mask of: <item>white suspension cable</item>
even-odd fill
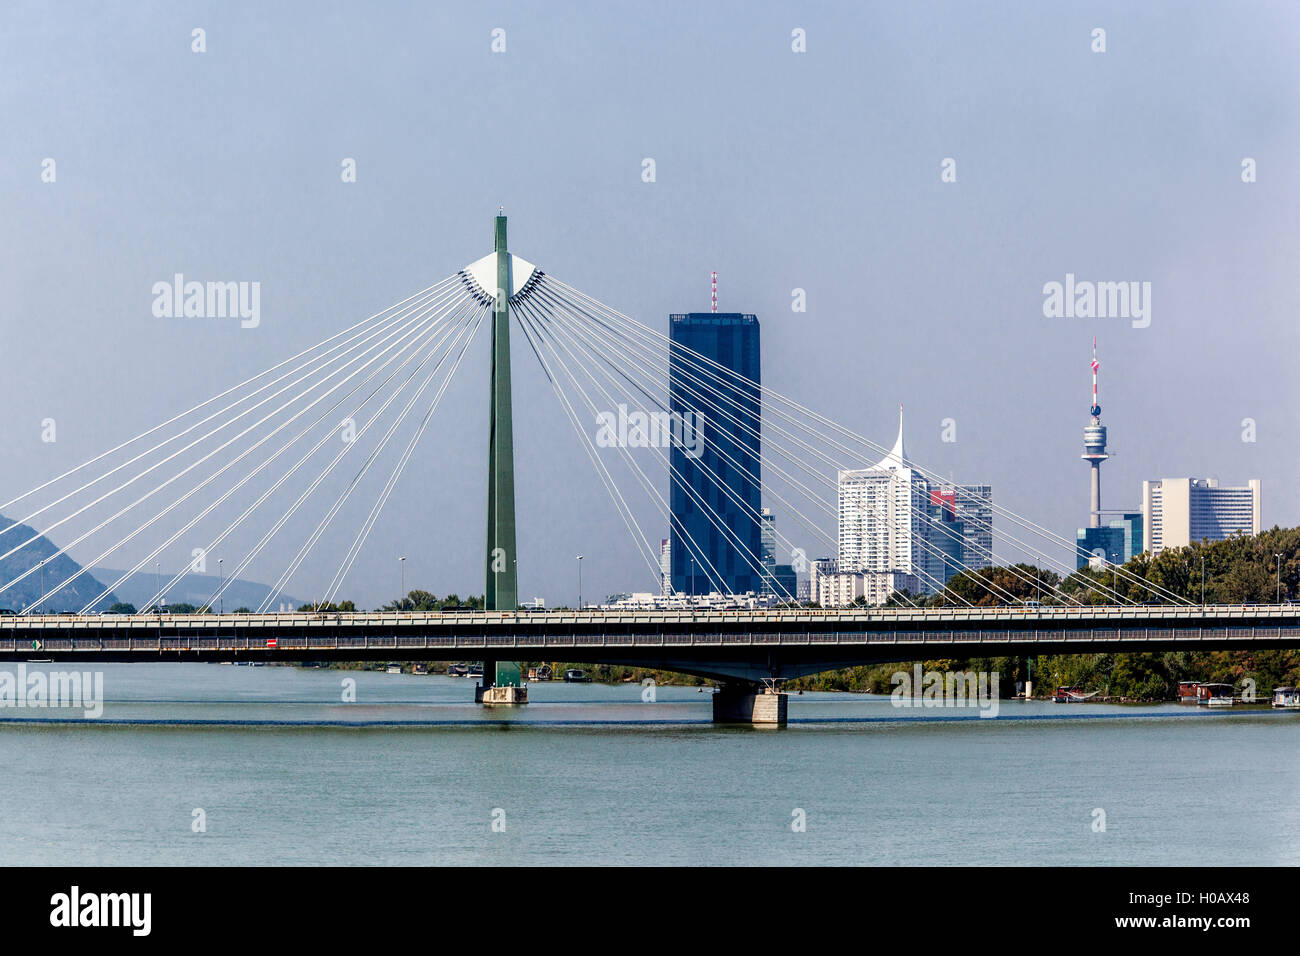
[[[421,385],[417,388],[358,471],[344,489],[308,539],[273,586],[259,608],[259,613],[272,603],[292,577],[361,481],[385,449],[394,434],[407,418],[411,410],[424,394],[451,353],[447,352],[440,357]],[[459,366],[467,346],[487,310],[485,305],[479,310],[462,343],[458,354],[446,380],[447,382]]]
[[[231,576],[232,581],[260,554],[267,544],[369,430],[371,426],[387,409],[433,357],[441,352],[446,339],[445,335],[428,353],[402,383],[366,421],[358,431],[353,441],[346,444],[289,508],[262,537],[254,547],[237,565]],[[223,541],[320,449],[332,436],[326,433],[315,446],[250,507],[233,522],[204,550],[209,552]],[[418,351],[412,353],[384,382],[367,396],[362,407],[389,381],[416,358]],[[459,336],[467,324],[463,314],[458,314],[455,338]],[[186,565],[166,587],[171,588],[189,572]],[[461,310],[470,305],[477,305],[476,300],[467,296]]]
[[[762,392],[795,408],[834,430],[878,451],[887,453],[883,447],[849,430],[843,426],[768,388],[760,386]],[[670,341],[659,332],[608,307],[551,276],[547,275],[543,278],[555,283],[607,314],[613,316],[646,334],[665,341]],[[992,510],[1048,539],[1053,539],[1073,549],[1076,554],[1086,554],[1072,542],[989,501]],[[1124,575],[1143,587],[1161,590],[1169,597],[1188,604],[1186,599],[1147,580],[1120,569]],[[906,463],[928,478],[942,484],[943,479],[913,462]],[[694,353],[698,358],[731,374],[729,370],[703,355]],[[1046,557],[1029,549],[1028,554]],[[672,347],[681,347],[671,342]]]
[[[689,353],[699,360],[696,367],[703,367],[704,363],[720,368],[727,376],[721,375],[715,372],[710,374],[721,381],[728,377],[735,377],[735,373],[707,357],[695,352],[678,343],[673,342],[654,330],[630,319],[591,298],[573,290],[574,294],[587,302],[592,303],[593,307],[621,322],[626,328],[637,332],[644,337],[652,337],[667,343],[674,354],[683,353]],[[995,528],[991,528],[995,535],[1015,542],[1029,555],[1040,559],[1044,558],[1043,552],[1032,548],[1015,538]],[[830,421],[821,416],[817,416],[813,413],[770,389],[762,388],[762,392],[806,412],[819,420],[828,422]],[[1038,529],[1025,522],[1012,512],[998,507],[991,502],[986,502],[992,509],[1003,513],[1012,518],[1018,526],[1029,527],[1037,533],[1042,533],[1042,529]],[[945,483],[934,474],[912,462],[907,462],[910,466],[915,468],[918,472],[941,484]],[[883,450],[882,446],[877,446],[865,439],[850,432],[834,423],[830,423],[840,432],[846,432],[860,442]],[[844,451],[848,450],[821,433],[812,432],[821,440],[837,446]],[[782,413],[784,417],[801,427],[811,431],[806,424],[787,414]],[[974,500],[981,501],[977,499],[963,489],[957,487],[956,491],[963,496]],[[1143,586],[1149,588],[1154,586],[1149,581],[1132,576]],[[544,276],[542,281],[558,282],[550,276]],[[573,288],[561,283],[557,284],[569,290]],[[610,331],[617,331],[611,328]]]
[[[304,375],[229,419],[160,461],[150,466],[143,471],[61,519],[47,526],[41,531],[36,533],[4,554],[0,554],[0,560],[7,558],[28,545],[48,537],[50,533],[74,518],[108,499],[120,491],[128,487],[147,475],[160,468],[224,429],[250,414],[312,376],[317,374],[324,368],[344,356],[340,355],[323,366]],[[90,532],[60,550],[60,554],[100,529],[151,496],[185,475],[199,464],[226,448],[280,412],[288,408],[295,402],[309,394],[314,389],[324,384],[357,359],[356,352],[358,347],[354,347],[351,351],[343,354],[353,356],[339,368],[303,389],[253,425],[228,440],[198,462],[194,463],[177,475],[155,487],[147,494],[138,499],[126,508],[120,511],[107,521],[103,522]],[[394,335],[420,321],[423,315],[432,310],[422,308],[420,313],[414,319],[406,319],[396,333],[392,332],[381,341],[381,345]],[[44,511],[77,493],[75,490],[40,511]],[[381,333],[384,329],[371,334],[364,342]],[[24,522],[40,512],[37,512],[21,520]],[[186,433],[201,424],[201,422],[187,429]],[[371,349],[361,352],[360,356],[367,354],[375,347]],[[92,484],[96,483],[104,476],[100,476]],[[236,405],[247,399],[241,399]],[[116,469],[124,467],[128,462]],[[164,444],[175,439],[169,439]]]
[[[659,492],[650,481],[638,464],[632,460],[626,449],[619,448],[625,461],[633,471],[639,483],[659,512],[671,523],[677,520]],[[595,406],[583,387],[560,356],[553,343],[543,337],[537,325],[533,324],[532,328],[537,341],[544,343],[550,352],[555,363],[568,377],[575,390],[579,392],[590,409],[595,413]],[[725,590],[722,577],[703,552],[691,555],[703,564],[705,576],[711,587],[717,587],[719,591]],[[692,541],[687,549],[694,546]],[[525,305],[521,312],[527,310]]]
[[[14,504],[158,431],[196,411],[235,392],[274,371],[371,322],[377,318],[457,278],[453,276],[425,289],[390,307],[316,344],[199,404],[106,451],[12,499],[0,504],[0,513]]]
[[[748,511],[755,520],[755,527],[761,527],[762,517],[759,511],[737,494],[731,486],[700,461],[696,461],[699,469],[717,488],[743,509]],[[766,565],[760,556],[750,555],[748,547],[739,539],[739,532],[728,527],[718,514],[719,519],[736,540],[737,547],[741,554],[753,567],[753,562],[749,558],[756,558],[757,564],[756,570],[761,581],[767,581],[769,577]],[[552,327],[563,334],[588,356],[594,356],[608,360],[606,356],[599,353],[599,347],[581,340],[565,325],[558,322]],[[611,375],[605,369],[599,362],[597,366],[607,380],[629,398],[634,399],[634,396]],[[737,468],[761,484],[746,467],[736,462],[714,440],[712,448],[736,464]],[[671,457],[658,453],[668,464],[673,473],[680,476],[680,472],[671,464]],[[782,589],[788,599],[793,600],[793,596],[782,584]],[[612,397],[602,388],[602,392],[609,401],[613,401]],[[716,515],[717,511],[709,506]]]
[[[96,598],[96,602],[137,572],[166,548],[273,463],[290,448],[334,413],[336,409],[364,387],[402,354],[407,342],[425,335],[425,344],[437,336],[448,320],[448,312],[444,311],[423,324],[417,329],[363,364],[336,385],[230,462],[115,545],[93,563],[97,564],[105,556],[129,541],[201,490],[263,444],[380,359],[385,359],[361,381],[339,398],[317,417],[230,489],[160,545]],[[381,389],[398,371],[393,371],[374,391]],[[338,431],[332,428],[321,441],[327,440]],[[167,590],[162,588],[153,598],[155,603]],[[363,407],[373,392],[357,408]],[[458,301],[465,302],[463,295]]]

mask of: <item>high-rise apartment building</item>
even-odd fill
[[[896,574],[910,576],[921,592],[936,592],[957,572],[989,566],[992,554],[992,491],[990,485],[932,485],[920,471],[912,467],[906,453],[901,409],[899,431],[895,444],[887,456],[871,468],[838,472],[838,540],[837,571],[842,574]],[[877,597],[889,589],[862,584],[866,593]]]
[[[1186,546],[1194,542],[1223,540],[1235,534],[1258,535],[1261,529],[1260,508],[1260,479],[1251,479],[1245,486],[1221,487],[1216,479],[1165,478],[1143,482],[1142,518],[1150,552],[1155,556],[1167,548]]]

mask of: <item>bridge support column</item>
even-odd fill
[[[518,606],[513,443],[509,298],[513,291],[512,263],[508,249],[506,216],[498,215],[494,223],[494,241],[497,271],[492,323],[491,361],[485,610],[515,612]],[[483,681],[476,689],[475,701],[487,705],[527,704],[527,689],[522,680],[518,662],[485,661]]]
[[[781,692],[773,682],[766,685],[747,683],[724,683],[713,696],[713,722],[718,723],[740,723],[768,727],[782,727],[787,725],[788,694]]]

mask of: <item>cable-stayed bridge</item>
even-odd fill
[[[727,679],[754,696],[754,685],[857,662],[1098,650],[1298,646],[1296,608],[1202,608],[1181,595],[1192,569],[1179,582],[1143,578],[1122,567],[1108,566],[1109,586],[1087,575],[1044,585],[1038,567],[1072,575],[1075,543],[992,501],[990,535],[1006,565],[1003,576],[973,578],[999,604],[1022,603],[1014,591],[1032,587],[1049,606],[989,609],[945,587],[950,573],[994,564],[993,547],[981,545],[956,569],[942,522],[917,535],[917,520],[925,511],[904,474],[946,483],[906,455],[901,439],[889,449],[586,295],[508,251],[505,216],[494,220],[494,251],[449,277],[1,504],[0,512],[20,515],[0,528],[0,567],[43,539],[60,541],[57,551],[0,582],[0,607],[39,580],[39,594],[0,618],[0,658],[25,660],[482,659],[489,664],[476,696],[491,704],[527,700],[516,660],[569,660],[642,664]],[[741,475],[833,554],[839,475],[860,470],[892,484],[864,525],[877,552],[903,553],[925,590],[948,595],[953,606],[934,608],[909,595],[893,610],[637,611],[519,612],[518,579],[516,514],[510,331],[521,331],[657,592],[663,580],[658,551],[640,520],[648,506],[684,549],[694,597],[697,580],[723,594],[738,570],[765,582],[773,600],[794,601],[747,530],[763,518],[730,478]],[[483,323],[491,329],[485,602],[482,614],[273,614],[275,602],[330,531],[348,527],[328,580],[294,590],[319,595],[324,608],[336,602]],[[260,606],[241,614],[168,615],[165,596],[197,568],[171,556],[198,541],[194,554],[234,554],[207,606],[221,607],[225,590],[276,543],[291,549]],[[72,615],[40,614],[93,566],[130,566]],[[147,614],[92,615],[125,580],[154,580]],[[611,444],[599,441],[590,426],[613,408],[635,407],[630,432]],[[682,458],[684,402],[707,423],[688,437],[708,454]],[[52,576],[50,559],[73,551],[90,556],[73,575]],[[795,542],[776,529],[774,546],[794,554]],[[697,516],[691,532],[674,500]],[[718,567],[719,542],[732,566]]]

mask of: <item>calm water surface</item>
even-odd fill
[[[473,682],[441,677],[193,664],[103,665],[106,706],[99,721],[80,720],[80,712],[0,709],[0,864],[685,864],[1194,864],[1213,856],[1227,863],[1300,864],[1300,714],[1251,709],[1222,713],[1181,705],[1132,707],[1003,701],[999,719],[977,719],[970,711],[896,710],[885,697],[817,693],[790,697],[788,729],[714,728],[709,695],[684,688],[658,688],[656,703],[643,703],[639,686],[533,684],[528,707],[492,712],[472,704]],[[357,680],[357,703],[340,701],[344,677]],[[191,832],[194,809],[206,813],[206,833]],[[796,807],[806,812],[806,832],[790,829]],[[1095,808],[1105,811],[1106,832],[1093,832]],[[493,810],[504,810],[505,832],[492,831]]]

